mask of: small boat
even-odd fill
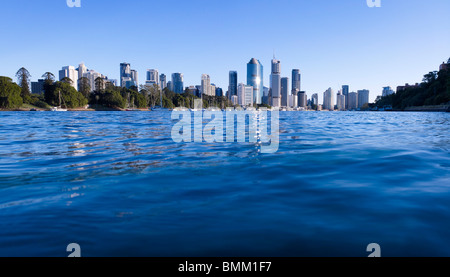
[[[50,110],[53,112],[66,112],[69,110],[62,108],[61,103],[61,98],[64,103],[65,104],[64,100],[61,95],[61,91],[58,91],[59,95],[59,105],[58,107],[54,107]]]
[[[33,108],[29,110],[32,112],[36,112],[38,110],[34,108]]]
[[[140,109],[132,108],[127,108],[126,111],[142,111]]]

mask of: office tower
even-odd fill
[[[369,90],[358,90],[358,108],[362,108],[365,105],[369,103]]]
[[[346,106],[345,108],[346,102],[346,97],[347,96],[343,95],[342,91],[339,91],[337,95],[337,108],[339,111],[343,111],[346,110]]]
[[[319,98],[317,93],[316,93],[312,95],[311,100],[311,104],[317,106],[319,105]]]
[[[286,78],[281,78],[281,106],[286,107],[290,107],[292,106],[290,102],[292,101],[289,93],[289,78],[285,77]]]
[[[134,86],[137,87],[139,86],[138,77],[138,72],[136,70],[132,70],[130,71],[131,73],[131,78]]]
[[[348,102],[349,98],[348,99],[349,90],[349,86],[347,85],[343,85],[342,88],[342,93],[345,97],[345,110],[348,110],[348,106],[349,106]]]
[[[160,85],[161,89],[165,89],[167,86],[167,81],[166,76],[165,74],[161,74],[160,77]]]
[[[297,95],[301,90],[301,73],[299,69],[293,69],[292,72],[292,95]]]
[[[388,87],[384,87],[383,89],[382,96],[385,97],[390,95],[395,94],[395,93],[389,85]]]
[[[255,59],[253,57],[247,65],[247,85],[252,86],[253,88],[253,97],[254,101],[252,101],[256,104],[260,104],[262,103],[263,83],[263,67],[260,61]]]
[[[59,71],[59,80],[61,81],[65,78],[70,78],[71,82],[71,86],[75,88],[76,89],[78,89],[78,71],[72,66],[65,66],[67,67],[63,67],[62,70]]]
[[[198,97],[201,97],[201,92],[202,88],[201,85],[196,85],[195,87],[196,89],[196,94],[197,92],[196,96]]]
[[[216,85],[215,84],[211,84],[210,87],[209,96],[215,96]]]
[[[306,108],[307,106],[307,96],[305,91],[300,91],[298,94],[298,107],[302,108]]]
[[[223,89],[219,87],[216,87],[215,92],[215,96],[222,97],[224,96],[223,91]]]
[[[231,99],[232,105],[236,106],[237,104],[238,106],[238,96],[236,95],[232,96]]]
[[[334,98],[334,94],[332,89],[330,88],[324,92],[323,107],[323,109],[333,111],[334,109],[334,102],[335,104]]]
[[[156,69],[148,69],[147,72],[146,84],[149,85],[160,85],[159,74],[158,70]]]
[[[87,72],[83,74],[83,77],[87,78],[89,80],[89,84],[91,89],[91,92],[95,91],[96,87],[95,84],[95,80],[100,77],[100,78],[105,79],[107,77],[99,73],[94,70],[87,70]],[[106,88],[105,87],[101,88],[102,89]]]
[[[210,76],[207,74],[202,74],[201,79],[201,94],[204,95],[210,96],[211,94],[211,85]]]
[[[264,86],[263,88],[263,92],[262,103],[263,104],[269,105],[269,88]]]
[[[173,92],[174,90],[172,83],[172,81],[168,81],[167,84],[167,88],[171,91]]]
[[[85,65],[83,64],[85,63],[81,63],[80,65],[79,63],[79,66],[77,70],[78,70],[78,79],[82,78],[85,72],[86,74],[87,70],[87,69]]]
[[[229,74],[229,80],[228,95],[227,95],[230,100],[231,100],[231,96],[236,95],[237,95],[238,77],[237,71],[230,71]]]
[[[44,88],[45,80],[43,79],[38,79],[38,81],[36,82],[31,82],[31,92],[34,94],[42,94],[44,92]]]
[[[173,90],[175,93],[182,94],[184,91],[184,77],[182,73],[173,73],[172,76],[172,82]]]
[[[354,92],[350,92],[352,93],[349,93],[348,98],[349,98],[348,103],[349,103],[348,110],[356,110],[358,107],[358,93]]]
[[[275,59],[275,57],[272,61],[271,83],[272,101],[274,107],[281,107],[281,62],[278,60]]]
[[[129,63],[121,63],[120,66],[120,86],[122,87],[126,87],[127,82],[131,82],[132,81],[131,76],[131,68]]]
[[[252,86],[250,86],[246,85],[242,83],[238,85],[238,105],[247,106],[253,106],[253,93],[254,91]]]

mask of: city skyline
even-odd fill
[[[220,3],[209,3],[206,7],[202,1],[193,1],[189,3],[174,1],[169,10],[167,3],[154,2],[124,3],[120,1],[108,1],[108,6],[101,3],[84,2],[82,8],[68,9],[64,1],[53,0],[44,2],[12,1],[5,3],[5,9],[11,11],[5,15],[5,21],[13,21],[12,14],[20,13],[27,19],[1,31],[3,36],[20,43],[12,48],[13,43],[0,45],[1,58],[0,75],[13,78],[17,69],[23,66],[30,71],[33,81],[37,81],[44,72],[51,71],[57,76],[63,66],[76,65],[83,62],[111,79],[121,80],[116,65],[125,61],[143,76],[148,68],[157,68],[170,79],[171,73],[182,72],[184,76],[184,86],[199,85],[201,74],[208,74],[212,82],[227,91],[230,71],[238,71],[238,83],[246,83],[246,64],[251,57],[259,59],[265,69],[269,68],[274,47],[282,66],[281,77],[291,77],[291,69],[300,69],[302,77],[302,91],[306,91],[308,98],[317,93],[321,104],[323,91],[330,87],[337,91],[344,85],[350,85],[350,91],[370,89],[370,103],[382,92],[384,87],[395,87],[407,83],[414,84],[421,81],[424,71],[432,71],[448,57],[450,40],[446,35],[446,24],[438,24],[431,30],[421,22],[426,21],[435,22],[437,18],[444,18],[450,7],[449,1],[407,1],[385,2],[381,8],[367,8],[366,1],[342,2],[320,0],[312,3],[305,1],[248,1],[234,5],[224,5]],[[158,11],[151,15],[159,26],[152,36],[146,35],[147,10],[150,6]],[[46,17],[51,17],[65,23],[59,25],[45,21],[38,27],[30,23]],[[127,13],[133,14],[128,25],[109,20]],[[204,28],[207,40],[199,40],[194,34],[199,28]],[[195,15],[201,6],[205,16],[200,20],[189,19],[189,15]],[[270,71],[266,70],[262,80],[266,87],[270,85]],[[106,31],[98,33],[86,31],[89,26],[99,26]],[[115,39],[115,34],[121,33],[139,40]],[[256,18],[269,16],[270,20],[263,20],[258,26],[251,22]],[[248,40],[250,34],[262,37],[258,43]],[[245,17],[240,17],[240,12],[253,11]],[[28,41],[40,41],[42,37],[47,37],[43,43],[32,43]],[[424,43],[416,43],[419,34]],[[235,45],[242,38],[248,42]],[[416,22],[417,16],[424,20]]]

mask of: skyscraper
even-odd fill
[[[389,87],[383,87],[383,89],[382,96],[385,97],[396,93],[392,90],[392,88],[388,86]]]
[[[354,92],[350,92],[352,93],[349,93],[348,98],[349,98],[348,103],[349,103],[348,110],[356,110],[358,107],[358,93]]]
[[[251,86],[246,85],[242,83],[238,85],[238,104],[244,106],[252,106],[253,104],[253,87]]]
[[[316,93],[312,95],[311,99],[311,103],[316,106],[320,105],[319,104],[319,101],[318,94]]]
[[[210,76],[207,74],[202,74],[201,79],[201,94],[204,95],[211,96],[211,85]]]
[[[334,94],[332,89],[330,88],[324,92],[323,107],[323,109],[328,110],[334,110],[334,102],[335,104],[334,98]]]
[[[305,91],[302,91],[298,92],[298,107],[302,108],[306,108],[307,106],[307,96]]]
[[[131,73],[131,78],[134,85],[134,86],[138,87],[139,86],[138,77],[138,72],[136,70],[132,70],[130,71]]]
[[[298,92],[301,91],[301,73],[299,69],[293,69],[292,72],[292,95],[297,95]]]
[[[272,103],[274,107],[281,107],[281,62],[274,57],[274,59],[272,59],[272,63],[271,82],[272,102]]]
[[[260,104],[262,103],[263,85],[263,67],[260,61],[255,59],[253,57],[247,65],[247,85],[252,86],[253,88],[253,95],[254,103],[256,104]]]
[[[129,87],[134,86],[138,87],[138,75],[137,71],[131,69],[130,64],[128,63],[121,63],[120,66],[120,86],[122,87],[131,88]]]
[[[165,74],[161,74],[160,77],[160,85],[161,89],[165,89],[167,86],[167,79]]]
[[[229,82],[228,93],[227,98],[231,100],[231,96],[236,95],[237,95],[238,77],[237,71],[230,71],[229,74]]]
[[[147,75],[146,84],[149,85],[160,85],[159,77],[159,73],[157,69],[148,69],[147,71]]]
[[[182,73],[173,73],[172,76],[172,84],[173,90],[175,93],[182,94],[184,91],[184,77]]]
[[[347,85],[343,85],[342,88],[342,93],[345,97],[345,110],[348,110],[349,104],[348,102],[349,98],[348,96],[349,92],[349,86]]]
[[[74,66],[65,66],[67,67],[63,67],[62,70],[59,71],[59,79],[60,81],[64,79],[64,78],[68,78],[72,81],[70,85],[76,89],[78,89],[78,72],[75,68]]]
[[[281,78],[281,106],[286,107],[292,106],[290,104],[290,102],[291,102],[289,98],[290,98],[289,91],[289,78],[285,77],[286,78]]]
[[[339,111],[343,111],[347,109],[345,107],[346,99],[345,101],[346,97],[346,96],[342,94],[342,91],[339,91],[337,95],[337,108]]]
[[[365,105],[369,103],[369,90],[358,90],[358,108],[362,108]]]

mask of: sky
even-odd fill
[[[227,90],[228,84],[228,71],[238,70],[238,82],[246,83],[246,65],[252,57],[259,59],[264,67],[264,85],[268,87],[271,63],[274,53],[281,62],[282,77],[291,77],[292,69],[300,69],[302,73],[302,88],[309,97],[317,92],[321,103],[324,90],[330,87],[336,92],[344,85],[350,85],[350,92],[369,88],[371,102],[380,94],[384,86],[396,87],[403,84],[421,82],[424,74],[438,69],[439,65],[450,57],[450,0],[381,0],[380,8],[369,8],[366,0],[185,0],[81,0],[81,8],[69,8],[64,0],[0,0],[2,8],[2,27],[0,31],[0,76],[14,77],[16,71],[21,67],[28,68],[34,81],[47,71],[53,72],[56,76],[61,67],[69,65],[77,66],[83,61],[89,69],[95,70],[113,79],[119,79],[119,63],[125,62],[131,63],[131,68],[139,71],[139,83],[145,82],[146,69],[156,69],[169,76],[174,72],[184,73],[185,86],[201,84],[201,74],[209,74],[213,83]]]

